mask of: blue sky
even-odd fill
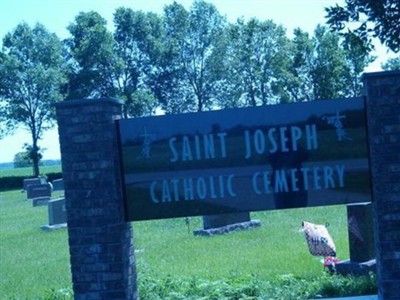
[[[164,6],[173,2],[172,0],[0,0],[0,37],[2,41],[5,34],[13,30],[19,23],[24,21],[33,27],[38,22],[44,24],[49,31],[56,33],[62,39],[67,38],[69,34],[66,28],[74,19],[80,11],[96,11],[108,21],[109,29],[113,29],[112,20],[115,9],[122,6],[131,8],[135,10],[151,11],[162,15]],[[247,19],[255,17],[261,20],[272,19],[275,23],[285,26],[289,37],[295,27],[299,27],[311,34],[318,24],[325,24],[325,7],[343,3],[344,0],[222,0],[207,0],[215,5],[221,14],[226,16],[229,22],[233,22],[240,17]],[[0,162],[9,162],[13,160],[15,153],[23,151],[23,143],[31,143],[29,132],[20,129],[14,135],[3,138],[0,142]],[[44,138],[40,142],[40,146],[47,149],[44,153],[44,159],[60,159],[57,128],[44,133]],[[378,47],[378,60],[367,71],[379,71],[380,63],[394,54],[388,54],[384,48]],[[177,0],[176,2],[183,4],[187,10],[191,8],[192,0]]]
[[[94,10],[98,12],[109,21],[111,27],[112,25],[112,16],[116,8],[121,6],[130,7],[135,10],[152,11],[161,14],[164,6],[173,2],[172,0],[0,0],[0,36],[13,29],[19,22],[24,21],[28,22],[28,24],[33,25],[37,22],[44,24],[49,30],[55,32],[62,38],[66,37],[69,32],[65,29],[68,25],[80,11],[87,11]],[[210,0],[223,15],[227,16],[228,20],[234,22],[239,16],[244,16],[245,18],[256,17],[260,19],[272,19],[277,23],[283,25],[291,31],[296,27],[300,27],[304,30],[311,31],[315,28],[316,24],[324,22],[324,17],[325,13],[323,7],[343,2],[343,0],[228,0]],[[190,9],[193,0],[178,0],[178,2],[184,5],[186,9]]]

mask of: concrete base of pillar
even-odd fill
[[[47,225],[43,225],[42,224],[41,229],[45,231],[49,231],[61,229],[67,228],[67,223],[60,223],[62,224]]]
[[[367,275],[371,272],[377,273],[376,272],[376,261],[377,260],[373,259],[365,262],[356,262],[348,260],[343,261],[335,265],[336,271],[339,274],[343,275],[347,275],[362,276]]]

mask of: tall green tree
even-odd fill
[[[160,92],[160,103],[162,108],[168,113],[178,113],[190,111],[195,111],[195,102],[192,96],[191,89],[187,82],[185,64],[183,64],[184,58],[183,54],[185,45],[184,41],[189,30],[189,12],[180,4],[175,2],[164,7],[163,22],[163,26],[165,30],[164,47],[166,56],[168,56],[168,61],[162,60],[158,65],[162,70],[163,74],[156,80],[156,84],[163,88],[163,93]]]
[[[104,96],[115,97],[124,100],[123,117],[147,115],[154,111],[156,102],[151,90],[145,85],[146,73],[153,69],[149,54],[152,50],[153,43],[156,39],[162,23],[155,14],[150,13],[146,14],[140,11],[134,11],[128,8],[118,8],[114,14],[115,33],[108,31],[106,20],[96,12],[81,13],[75,18],[75,22],[68,27],[72,37],[66,41],[69,50],[71,71],[70,75],[69,98],[104,97]]]
[[[361,78],[364,71],[367,66],[374,61],[376,57],[369,55],[370,51],[354,33],[350,33],[345,35],[343,40],[341,44],[345,52],[345,57],[348,71],[346,76],[348,83],[348,92],[345,96],[352,97],[360,96],[362,91],[362,83]]]
[[[165,108],[170,109],[172,104],[174,112],[193,111],[201,111],[211,109],[214,103],[218,80],[220,79],[216,77],[220,68],[221,59],[224,55],[220,42],[223,37],[226,21],[219,13],[215,6],[204,1],[195,1],[192,6],[189,12],[185,10],[183,6],[175,2],[164,9],[164,18],[166,29],[166,37],[171,48],[175,51],[176,55],[171,56],[177,60],[174,65],[177,69],[176,75],[179,76],[175,86],[178,86],[179,94],[180,98],[170,99],[169,103]]]
[[[63,99],[62,86],[66,83],[65,70],[63,66],[63,59],[62,44],[55,34],[50,33],[43,25],[37,24],[32,28],[25,23],[21,23],[11,32],[4,37],[0,57],[0,112],[5,128],[10,134],[18,127],[22,127],[30,132],[32,141],[30,154],[33,164],[33,176],[39,176],[39,163],[41,156],[38,142],[42,138],[43,132],[52,127],[55,115],[52,104]]]
[[[256,19],[252,19],[247,22],[240,18],[236,23],[230,26],[228,35],[229,43],[229,51],[227,57],[228,63],[226,67],[229,71],[229,84],[232,86],[227,91],[234,89],[229,93],[237,98],[232,100],[240,106],[255,106],[290,101],[286,88],[286,82],[288,79],[288,68],[290,61],[290,41],[286,36],[284,28],[275,24],[271,20],[263,21]]]
[[[115,43],[112,33],[106,28],[107,21],[96,12],[93,11],[89,12],[82,12],[77,15],[73,23],[67,27],[72,37],[66,40],[67,47],[69,51],[69,62],[70,70],[69,79],[68,98],[88,98],[109,96],[113,97],[117,95],[117,91],[114,84],[114,75],[119,66],[119,62],[114,52]]]
[[[290,70],[292,74],[292,80],[287,80],[288,90],[295,101],[308,101],[316,99],[324,99],[359,96],[362,88],[361,80],[361,76],[364,70],[374,59],[360,42],[361,42],[355,35],[351,34],[341,37],[338,33],[329,31],[324,26],[317,26],[313,36],[311,37],[305,32],[298,28],[294,31],[293,46],[293,58]]]
[[[160,17],[153,13],[145,13],[141,11],[134,11],[129,8],[118,8],[114,15],[115,32],[114,33],[115,45],[114,50],[119,62],[119,67],[116,71],[114,84],[116,85],[118,97],[125,99],[125,108],[124,113],[125,117],[146,115],[153,112],[157,103],[153,91],[149,85],[150,77],[157,76],[157,62],[162,53],[163,32],[162,21]]]
[[[319,25],[315,30],[313,38],[314,50],[313,66],[311,72],[311,77],[313,88],[313,99],[328,99],[345,97],[349,91],[349,86],[347,82],[348,75],[348,70],[346,62],[346,54],[340,43],[340,39],[338,34],[330,31],[325,27]]]
[[[303,31],[299,28],[294,29],[294,37],[292,41],[292,62],[289,67],[289,70],[292,75],[290,80],[287,81],[289,93],[294,102],[310,101],[314,99],[312,80],[311,74],[314,62],[314,44],[311,38],[307,32]]]

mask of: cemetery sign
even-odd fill
[[[117,120],[126,214],[126,220],[130,221],[266,210],[363,202],[371,201],[364,98],[329,100],[204,112]]]

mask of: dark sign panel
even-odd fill
[[[306,103],[286,104],[206,112],[118,120],[127,220],[142,220],[265,210],[352,203],[371,201],[367,145],[366,124],[363,99],[350,99],[315,101]]]

